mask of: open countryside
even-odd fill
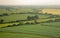
[[[2,38],[60,38],[60,9],[54,9],[56,8],[52,9],[47,9],[43,8],[45,9],[39,8],[27,8],[13,7],[3,7],[5,8],[0,7],[0,37]],[[4,36],[5,37],[3,37],[3,36]]]

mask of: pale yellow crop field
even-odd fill
[[[0,24],[0,28],[3,27],[7,27],[5,26],[16,24],[20,24],[18,23],[8,23],[6,24]]]
[[[48,12],[46,13],[53,14],[60,15],[60,9],[42,9],[42,10],[43,13]]]
[[[0,24],[0,28],[3,27],[10,25],[8,24]]]

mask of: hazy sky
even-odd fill
[[[0,0],[0,5],[60,5],[60,0]]]

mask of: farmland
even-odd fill
[[[46,26],[42,26],[39,24],[36,25],[26,25],[20,26],[10,27],[4,28],[0,28],[0,31],[3,31],[4,34],[5,32],[7,33],[21,33],[25,34],[23,33],[27,34],[31,34],[42,35],[44,38],[44,34],[46,38],[46,36],[49,38],[50,37],[51,38],[60,36],[60,30],[59,32],[60,28],[52,27]],[[39,36],[38,38],[40,38]],[[27,28],[28,28],[28,29],[27,30]],[[18,35],[19,34],[17,34],[17,35]]]
[[[1,13],[0,13],[0,36],[1,38],[58,38],[60,36],[60,16],[59,15],[53,15],[53,14],[38,13],[38,11],[34,9],[34,10],[33,9],[26,9],[26,10],[25,9],[19,9],[19,8],[16,9],[16,8],[12,9],[9,8],[9,10],[5,9],[2,10],[2,11],[0,10]],[[7,11],[7,13],[5,13]],[[27,18],[29,16],[29,18]],[[32,18],[32,17],[34,17]],[[14,13],[13,12],[14,12]],[[5,14],[4,13],[5,13]],[[37,16],[36,15],[37,15]],[[37,17],[37,18],[36,17]],[[3,22],[2,22],[3,21]]]
[[[31,16],[38,15],[40,19],[41,18],[45,18],[50,17],[46,15],[34,14],[15,14],[13,15],[8,16],[0,17],[0,19],[4,19],[5,21],[6,22],[18,20],[23,20],[27,18],[27,16]],[[5,20],[5,18],[6,18],[6,19]],[[9,20],[8,21],[8,19],[9,19]]]

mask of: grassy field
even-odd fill
[[[4,19],[4,22],[7,22],[19,20],[23,20],[27,19],[27,16],[31,16],[38,15],[40,19],[41,18],[45,18],[49,17],[49,15],[45,15],[39,14],[15,14],[13,15],[0,17],[0,19]]]
[[[39,24],[36,25],[22,25],[22,26],[14,26],[14,27],[0,28],[0,31],[3,31],[4,33],[6,32],[6,33],[8,33],[8,34],[11,33],[11,36],[13,33],[18,33],[17,36],[19,33],[23,33],[24,34],[25,33],[25,34],[34,34],[34,35],[40,35],[43,36],[42,38],[45,38],[45,37],[52,38],[54,37],[54,38],[60,36],[60,31],[59,30],[60,30],[60,28],[57,28],[57,27],[44,26]],[[2,35],[4,35],[4,34],[0,35],[2,37]],[[21,37],[23,36],[21,35]],[[40,38],[39,36],[38,38]],[[34,36],[31,36],[34,37]],[[44,36],[46,36],[44,37]],[[14,36],[14,35],[13,35]]]
[[[11,26],[11,27],[7,27],[8,25],[19,24],[19,22],[15,22],[15,23],[5,23],[5,24],[0,24],[0,38],[56,38],[60,36],[60,22],[48,22],[48,23],[40,23],[40,22],[48,21],[48,20],[55,20],[55,19],[60,19],[60,18],[57,17],[56,18],[49,18],[49,16],[52,16],[48,14],[12,14],[8,16],[2,16],[0,17],[0,21],[2,19],[4,20],[4,22],[11,22],[11,21],[16,21],[16,20],[26,20],[27,19],[27,16],[35,16],[35,15],[38,15],[39,16],[39,19],[37,20],[39,22],[39,24],[23,24],[23,25],[19,25],[19,26]],[[23,11],[23,9],[21,11],[23,12],[29,12],[29,11],[33,11],[29,9],[29,10],[26,9],[26,10],[24,9],[24,11]],[[5,10],[3,12],[0,10],[1,13],[0,14],[7,11]],[[5,27],[5,28],[1,28],[1,27]],[[43,20],[42,18],[44,18]],[[34,22],[34,20],[32,20]],[[22,21],[25,22],[25,21]],[[45,11],[47,11],[45,10]],[[12,11],[13,12],[13,11]],[[18,12],[18,11],[17,11]],[[20,11],[19,11],[20,12]],[[53,11],[52,12],[53,12]],[[6,26],[6,27],[5,26]]]
[[[8,33],[0,32],[1,36],[0,34],[0,38],[52,38],[50,37],[40,35],[30,34],[18,33]]]
[[[59,27],[60,29],[60,22],[51,22],[49,23],[43,23],[44,27],[45,25],[48,26],[55,27]]]

